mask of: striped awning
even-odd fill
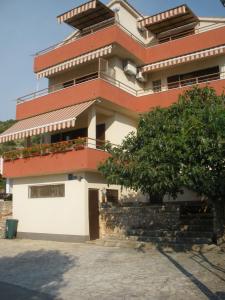
[[[105,56],[111,54],[113,46],[111,45],[104,47],[99,49],[85,54],[72,59],[62,63],[49,68],[37,73],[37,78],[39,79],[45,77],[47,77],[59,72],[72,68],[80,64],[84,63],[88,61],[94,60]]]
[[[67,20],[80,14],[89,10],[95,9],[97,5],[97,1],[95,0],[91,0],[93,1],[90,1],[71,10],[65,13],[58,16],[57,19],[59,23],[61,23],[67,21]]]
[[[164,31],[167,30],[196,21],[198,19],[189,8],[187,5],[182,5],[177,7],[176,7],[158,14],[152,16],[146,17],[138,21],[138,26],[140,29],[145,27],[155,33],[159,33]]]
[[[145,73],[148,72],[159,70],[172,66],[181,64],[206,58],[208,57],[220,55],[225,53],[225,45],[224,45],[222,46],[221,46],[205,50],[197,52],[182,56],[166,60],[147,65],[141,68],[141,72]]]
[[[64,22],[80,30],[89,27],[98,23],[114,17],[115,13],[108,7],[104,4],[98,0],[94,0],[87,2],[84,4],[74,8],[62,14],[57,17],[58,22],[60,23]]]
[[[17,122],[10,128],[0,135],[0,143],[2,143],[14,140],[22,139],[28,137],[45,133],[52,132],[74,127],[76,119],[79,115],[91,106],[95,101],[95,100],[83,103],[61,109],[43,114],[33,117],[22,120]]]

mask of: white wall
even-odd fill
[[[32,177],[28,178],[14,179],[13,192],[13,217],[19,220],[18,231],[21,232],[55,234],[74,235],[85,236],[89,235],[88,214],[88,204],[85,195],[85,182],[84,178],[80,181],[76,180],[67,181],[67,174],[64,175],[54,175],[42,177]],[[56,183],[65,183],[65,197],[61,198],[40,198],[32,199],[28,198],[28,189],[29,185],[48,184],[53,184]]]
[[[124,2],[122,1],[114,1],[114,3],[110,5],[109,5],[111,9],[118,9],[117,16],[117,21],[131,33],[141,41],[146,44],[150,42],[154,37],[153,35],[149,33],[146,36],[139,31],[138,29],[137,22],[140,17],[141,19],[141,15],[139,15],[135,12],[134,12],[132,8]]]
[[[115,113],[113,117],[109,118],[106,122],[106,140],[110,141],[112,143],[117,145],[121,144],[123,140],[129,133],[133,131],[136,132],[137,125],[137,121],[136,121],[126,116],[118,113]]]
[[[99,191],[99,201],[102,202],[102,190],[105,189],[113,189],[118,190],[119,198],[119,200],[124,202],[137,201],[146,201],[146,197],[140,193],[135,192],[129,189],[124,189],[126,188],[121,189],[121,186],[117,185],[109,185],[107,184],[105,179],[98,173],[85,173],[85,178],[87,190],[88,192],[88,189],[98,189]]]
[[[124,69],[124,60],[117,56],[115,56],[109,60],[109,63],[110,67],[114,69],[115,79],[136,90],[139,90],[143,88],[143,84],[137,81],[135,76],[132,76],[125,74]]]
[[[52,175],[40,177],[35,177],[14,179],[13,184],[13,217],[19,220],[18,227],[18,232],[25,233],[60,234],[64,235],[85,236],[89,236],[89,224],[88,201],[88,189],[92,188],[99,189],[99,201],[103,200],[101,190],[104,188],[117,189],[119,192],[119,199],[127,201],[136,199],[136,193],[125,189],[121,190],[121,187],[117,185],[112,185],[108,186],[104,178],[98,173],[83,173],[81,174],[74,174],[83,176],[82,181],[74,180],[69,181],[66,174]],[[30,185],[41,185],[44,184],[65,184],[65,197],[59,198],[28,198],[28,189]],[[143,200],[146,198],[139,194],[138,193],[139,200]]]

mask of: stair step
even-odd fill
[[[213,214],[211,213],[181,213],[181,217],[190,217],[205,218],[213,218]]]
[[[213,231],[213,226],[210,224],[201,225],[195,224],[197,225],[193,224],[184,224],[179,226],[181,231],[185,229],[185,230],[190,231],[204,232],[208,232]]]
[[[143,230],[141,229],[137,230],[133,229],[135,230],[130,230],[127,232],[128,236],[138,236],[142,237],[146,236],[153,237],[187,237],[202,238],[200,237],[207,238],[211,238],[214,232],[210,231],[175,231],[157,230],[153,231],[149,230]]]
[[[189,224],[198,225],[213,224],[213,219],[194,219],[182,218],[181,220],[180,218],[180,222],[181,226],[183,223],[184,225]]]
[[[178,237],[162,237],[136,236],[129,236],[129,239],[135,241],[143,242],[160,243],[179,244],[208,244],[212,243],[212,238],[207,238],[199,237],[201,238]]]
[[[169,251],[169,252],[176,251],[184,251],[188,250],[201,251],[205,247],[209,247],[208,243],[204,244],[200,244],[178,243],[159,242],[155,243],[153,242],[131,241],[133,240],[117,239],[110,238],[106,239],[102,239],[93,241],[89,241],[85,243],[92,244],[94,244],[98,246],[110,247],[131,248],[132,248],[138,251],[152,250],[158,248],[166,252]],[[209,245],[212,245],[211,241]]]

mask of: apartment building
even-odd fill
[[[133,195],[131,191],[121,190],[119,186],[108,186],[98,171],[98,165],[110,155],[103,148],[106,141],[119,145],[128,133],[136,130],[139,116],[157,106],[167,107],[178,99],[179,94],[193,85],[205,86],[207,83],[221,93],[225,86],[225,18],[199,17],[185,4],[151,16],[144,16],[126,1],[120,0],[112,0],[106,5],[98,0],[91,0],[56,17],[59,23],[65,23],[73,28],[72,34],[60,43],[37,53],[34,59],[34,68],[37,78],[48,78],[48,85],[46,89],[18,98],[16,109],[16,117],[17,123],[0,136],[0,143],[15,140],[24,140],[28,147],[4,154],[2,168],[3,175],[7,180],[7,190],[13,193],[13,216],[19,220],[19,237],[72,241],[81,241],[99,238],[99,203],[103,201],[113,202]]]

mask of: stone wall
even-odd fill
[[[180,213],[180,207],[176,205],[167,205],[163,206],[159,206],[127,207],[115,207],[101,208],[100,213],[100,238],[113,237],[122,237],[127,236],[127,232],[132,229],[146,228],[152,230],[176,230],[179,223]]]
[[[0,238],[4,238],[5,236],[5,227],[6,219],[12,216],[12,201],[6,201],[0,200]]]

